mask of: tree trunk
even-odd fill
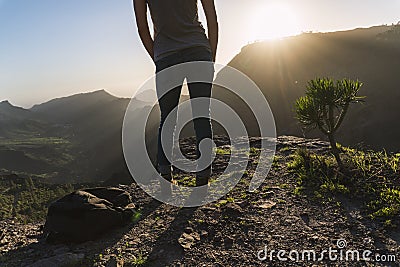
[[[328,134],[329,141],[331,146],[332,152],[336,160],[340,170],[343,170],[343,164],[340,157],[339,153],[339,149],[337,147],[335,139],[333,134]]]

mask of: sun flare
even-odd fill
[[[295,35],[299,34],[301,31],[299,27],[299,23],[298,18],[295,11],[293,10],[292,6],[286,3],[275,1],[277,2],[270,2],[270,1],[262,6],[256,6],[254,12],[250,16],[249,20],[251,24],[248,34],[248,40],[252,41],[274,39],[278,39],[283,37]]]

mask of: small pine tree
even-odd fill
[[[295,106],[296,115],[299,122],[307,128],[317,128],[328,137],[331,146],[332,152],[337,162],[340,169],[343,169],[343,165],[340,156],[339,150],[337,147],[335,134],[342,123],[351,103],[359,103],[366,97],[356,96],[362,86],[362,82],[345,79],[334,82],[332,79],[324,78],[317,78],[317,79],[309,81],[306,90],[306,96],[301,97],[296,101]]]

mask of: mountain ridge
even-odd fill
[[[124,169],[124,162],[122,153],[121,128],[127,105],[132,102],[139,110],[148,103],[135,99],[115,97],[104,90],[97,90],[54,99],[37,105],[31,109],[13,108],[14,112],[3,113],[0,105],[0,159],[4,158],[0,165],[0,169],[5,168],[18,173],[24,173],[28,170],[34,171],[26,175],[47,176],[45,180],[51,183],[65,183],[77,181],[100,180],[105,180]],[[48,166],[45,168],[25,168],[32,165],[39,165]],[[17,111],[23,111],[20,116],[16,118]],[[12,162],[20,162],[21,166],[16,165]],[[28,166],[22,166],[24,161]],[[8,120],[1,120],[2,116]]]
[[[278,135],[288,135],[303,136],[303,130],[295,118],[294,109],[295,100],[304,94],[308,81],[320,77],[329,77],[335,79],[347,78],[360,81],[365,83],[358,94],[367,96],[364,104],[351,106],[341,129],[339,129],[338,140],[346,145],[355,144],[363,142],[365,146],[377,149],[385,148],[391,151],[400,151],[397,138],[400,134],[400,127],[397,127],[396,114],[400,113],[400,109],[395,101],[400,95],[398,90],[400,83],[397,70],[400,69],[400,45],[377,38],[377,33],[399,26],[382,26],[343,32],[321,33],[308,33],[275,41],[258,42],[245,46],[238,55],[233,58],[228,65],[237,69],[245,74],[257,84],[268,101],[275,118]],[[244,118],[252,118],[251,114],[239,100],[222,88],[213,91],[213,96],[222,101],[226,101]],[[255,119],[249,119],[247,125],[251,132],[257,136]],[[307,137],[324,137],[316,131],[307,132]],[[375,129],[386,129],[380,132]]]
[[[9,114],[7,115],[12,115],[11,112],[17,112],[21,113],[26,112],[24,113],[29,113],[29,109],[26,109],[22,107],[16,106],[12,104],[7,100],[4,100],[0,102],[0,114],[6,115],[5,113]]]
[[[98,98],[103,97],[108,97],[119,98],[115,96],[114,96],[104,89],[99,89],[94,91],[86,92],[75,93],[73,94],[54,98],[44,102],[43,103],[35,104],[29,109],[33,110],[38,109],[40,110],[40,106],[47,105],[51,104],[55,102],[64,101],[73,98],[90,97],[97,96]]]

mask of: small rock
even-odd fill
[[[205,211],[213,211],[211,212],[216,211],[217,211],[217,208],[210,206],[204,206],[199,209],[201,209]]]
[[[9,244],[9,242],[6,238],[2,238],[4,239],[0,240],[0,247],[5,245]]]
[[[278,203],[268,200],[264,202],[260,205],[259,204],[259,208],[266,209],[270,209],[276,206],[277,204]]]
[[[164,226],[165,225],[165,221],[162,219],[158,219],[156,223],[158,226]]]
[[[288,216],[284,219],[284,223],[287,225],[292,225],[298,223],[300,220],[300,218],[296,216]]]
[[[194,237],[184,232],[178,240],[179,244],[185,249],[190,249],[192,245],[193,245],[195,240]]]
[[[370,244],[373,240],[370,238],[368,237],[363,239],[364,244]]]
[[[196,232],[193,232],[191,235],[195,240],[200,241],[200,234]]]
[[[203,229],[200,233],[200,237],[204,237],[208,236],[208,232],[204,230]]]
[[[263,192],[262,195],[264,197],[270,197],[275,194],[273,191],[265,191],[267,192]]]
[[[218,220],[213,219],[209,219],[208,222],[209,225],[215,225],[219,223]]]
[[[235,203],[230,203],[226,204],[224,208],[225,212],[226,212],[233,215],[236,214],[238,215],[239,214],[243,212],[241,207]]]

